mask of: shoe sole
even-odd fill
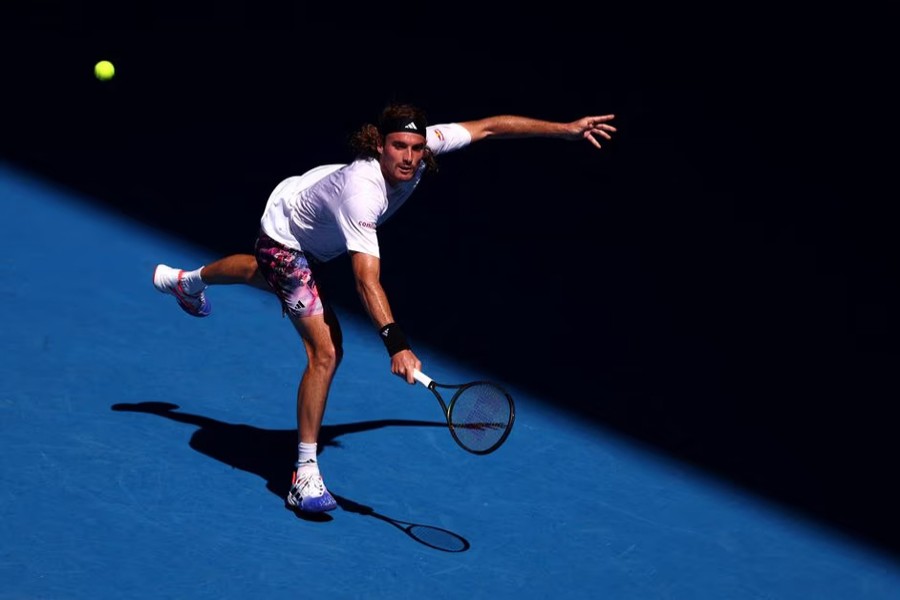
[[[330,511],[337,508],[337,502],[327,489],[323,496],[307,499],[307,505],[304,507],[302,498],[296,505],[292,500],[292,496],[289,494],[285,501],[287,507],[296,510],[306,513],[317,513]]]

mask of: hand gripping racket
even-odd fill
[[[484,381],[476,381],[455,385],[437,383],[426,375],[417,370],[413,374],[416,380],[432,392],[443,409],[451,435],[462,448],[474,454],[482,455],[491,453],[503,444],[511,431],[515,417],[515,407],[513,399],[507,391],[497,384]],[[446,390],[445,394],[453,393],[448,403],[438,388]]]

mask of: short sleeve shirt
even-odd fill
[[[424,162],[410,181],[391,188],[385,181],[378,161],[374,159],[358,159],[348,164],[334,164],[317,167],[299,176],[290,177],[280,182],[269,197],[261,222],[261,227],[266,234],[285,246],[300,250],[321,261],[328,261],[348,251],[361,252],[379,257],[377,230],[410,196],[418,184],[426,168]],[[459,124],[452,123],[429,126],[426,132],[427,145],[435,155],[458,150],[472,142],[467,130]]]

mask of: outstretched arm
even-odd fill
[[[387,297],[380,283],[380,259],[374,256],[360,252],[351,252],[351,263],[361,301],[376,328],[380,331],[386,326],[395,322]],[[413,370],[421,370],[421,362],[410,349],[398,351],[391,355],[391,372],[405,379],[410,384],[414,384]]]
[[[598,116],[589,116],[567,123],[548,121],[513,115],[500,115],[473,121],[459,123],[468,130],[474,142],[490,138],[554,137],[569,140],[585,139],[599,149],[601,145],[598,136],[610,141],[611,134],[616,132],[616,128],[608,123],[615,118],[613,114]]]

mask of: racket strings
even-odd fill
[[[454,400],[450,417],[450,424],[459,442],[469,449],[477,452],[490,450],[505,438],[513,417],[512,404],[506,392],[497,386],[489,383],[477,383],[463,389]]]

